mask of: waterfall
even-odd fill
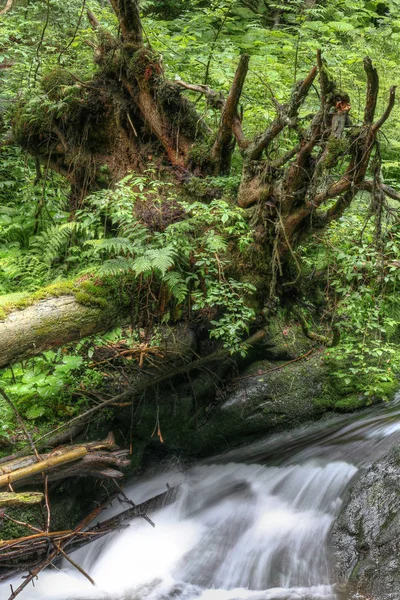
[[[74,558],[96,581],[95,588],[65,561],[59,570],[49,569],[41,574],[37,582],[21,593],[21,600],[81,600],[85,599],[154,600],[333,600],[337,597],[329,545],[329,535],[332,524],[340,509],[344,492],[359,468],[383,454],[400,436],[400,405],[393,404],[354,415],[348,415],[270,438],[207,460],[184,472],[175,469],[135,483],[126,489],[126,494],[137,503],[164,491],[166,484],[179,486],[178,497],[174,503],[150,515],[156,525],[154,529],[144,520],[135,519],[128,527],[103,538],[73,553]],[[0,599],[7,599],[10,590],[8,582],[0,586]],[[102,520],[121,510],[118,505],[103,512]]]

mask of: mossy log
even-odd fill
[[[0,323],[0,368],[13,362],[39,353],[54,346],[59,346],[95,333],[108,330],[117,323],[118,317],[117,312],[111,305],[106,307],[85,305],[78,303],[74,296],[65,295],[59,297],[44,299],[25,309],[12,312]]]
[[[44,494],[39,492],[26,492],[22,493],[8,492],[0,492],[0,508],[3,508],[12,506],[31,505],[40,503],[44,498]]]

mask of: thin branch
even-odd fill
[[[218,92],[212,89],[208,85],[200,84],[190,84],[185,82],[181,80],[177,80],[175,83],[181,87],[190,91],[196,92],[206,96],[208,104],[214,108],[219,109],[223,109],[225,105],[225,99],[222,92]]]
[[[389,117],[393,109],[395,101],[396,93],[396,86],[392,86],[390,89],[389,95],[389,99],[388,104],[381,118],[377,120],[372,127],[372,131],[376,132],[379,130]]]
[[[305,79],[297,83],[294,88],[290,101],[282,107],[280,113],[276,118],[262,134],[258,136],[250,146],[246,154],[250,160],[259,160],[263,152],[268,146],[291,121],[297,116],[299,108],[307,95],[311,87],[318,72],[317,66],[314,66]]]
[[[380,187],[384,193],[386,195],[392,199],[400,201],[400,192],[397,191],[392,187],[384,183],[380,183]],[[364,190],[373,193],[374,189],[374,182],[370,180],[365,180],[359,187],[360,190]]]

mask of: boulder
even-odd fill
[[[339,578],[343,582],[349,582],[351,597],[372,600],[400,600],[400,448],[396,447],[362,473],[356,481],[351,490],[347,501],[335,525],[332,533],[335,556]]]

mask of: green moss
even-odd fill
[[[78,303],[85,306],[90,306],[102,308],[107,308],[108,304],[106,299],[99,297],[94,296],[85,292],[80,291],[75,294],[75,298]]]
[[[42,522],[42,517],[39,506],[33,506],[11,507],[7,509],[7,514],[14,519],[31,525],[37,527],[38,522]],[[0,539],[7,540],[29,535],[29,530],[25,527],[8,520],[3,520],[2,522]]]
[[[366,398],[360,395],[351,395],[347,397],[340,400],[335,403],[334,408],[336,411],[343,412],[349,412],[353,411],[358,410],[365,407],[367,403]]]
[[[65,87],[74,86],[75,82],[70,72],[62,67],[59,66],[44,74],[41,80],[41,86],[46,93],[50,99],[54,100],[59,99],[63,96],[63,88]]]
[[[338,159],[347,152],[349,145],[348,140],[343,138],[338,138],[333,136],[328,140],[327,151],[327,155],[324,162],[324,166],[328,169],[332,167],[336,164]]]
[[[158,79],[161,70],[159,63],[160,58],[158,54],[145,47],[142,47],[134,53],[128,64],[128,76],[149,82],[155,78]]]
[[[78,303],[87,306],[92,306],[105,309],[109,306],[108,298],[113,295],[111,290],[108,287],[101,284],[96,284],[91,281],[76,282],[67,280],[61,281],[51,284],[32,293],[14,300],[2,304],[0,311],[0,320],[6,319],[9,314],[16,310],[23,310],[45,299],[69,295],[74,296]]]

